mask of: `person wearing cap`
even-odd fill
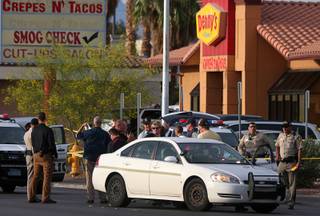
[[[239,153],[244,156],[247,157],[251,157],[256,153],[259,148],[265,146],[269,149],[273,160],[273,156],[271,148],[271,140],[267,138],[264,134],[256,130],[256,126],[255,122],[250,122],[248,126],[248,133],[245,134],[241,139],[238,148]]]
[[[212,139],[221,141],[221,137],[215,132],[210,130],[209,127],[209,126],[208,122],[204,119],[200,119],[198,123],[199,132],[200,132],[198,136],[198,138],[203,139]]]
[[[289,209],[294,209],[295,200],[296,196],[296,183],[297,171],[299,168],[301,159],[302,139],[300,135],[293,132],[292,130],[291,123],[286,121],[282,126],[282,131],[279,135],[275,144],[276,148],[276,161],[279,161],[278,168],[278,172],[282,177],[286,186],[287,192],[287,202],[289,206]]]
[[[198,130],[196,125],[196,121],[193,119],[191,119],[188,123],[186,127],[187,129],[187,135],[185,136],[193,138],[197,138],[198,134]]]
[[[84,151],[83,158],[85,159],[85,163],[86,183],[88,200],[87,201],[88,204],[94,204],[95,192],[92,181],[92,176],[95,164],[100,155],[108,152],[108,145],[111,141],[110,135],[105,131],[101,127],[102,122],[101,117],[97,116],[93,120],[93,125],[94,127],[88,130],[84,130],[85,126],[89,123],[84,123],[79,129],[77,135],[77,139],[80,139],[84,141]],[[102,204],[107,203],[107,201],[105,193],[99,192],[100,203]]]
[[[27,123],[25,127],[26,131],[26,132],[24,135],[24,140],[26,147],[25,156],[26,160],[27,172],[27,197],[28,201],[31,201],[31,183],[34,172],[33,161],[33,151],[31,135],[32,132],[34,127],[38,126],[38,119],[34,118],[30,121],[32,122]],[[36,197],[34,198],[36,202],[40,202],[40,200]]]
[[[138,136],[138,139],[145,138],[148,134],[152,133],[151,130],[151,122],[147,120],[145,121],[143,121],[143,125],[144,129]]]

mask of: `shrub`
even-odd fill
[[[302,160],[302,165],[298,173],[297,184],[298,187],[312,187],[315,181],[320,178],[320,160]],[[305,140],[303,144],[302,157],[303,158],[320,158],[320,142],[316,140]]]

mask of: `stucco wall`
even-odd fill
[[[272,86],[280,77],[284,73],[288,71],[288,63],[285,58],[281,55],[272,47],[261,37],[259,35],[257,50],[258,50],[257,63],[256,90],[256,97],[253,101],[249,99],[248,104],[249,110],[251,110],[250,106],[253,102],[256,108],[253,112],[247,114],[255,114],[260,115],[266,118],[268,117],[268,91]]]
[[[191,92],[196,86],[199,82],[199,66],[185,66],[181,68],[181,72],[183,73],[182,81],[183,95],[183,109],[186,111],[190,111],[191,109],[191,98],[190,94]]]

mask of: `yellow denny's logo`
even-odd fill
[[[223,11],[214,5],[210,3],[207,3],[203,8],[198,11],[196,15],[197,35],[198,39],[199,39],[207,45],[216,44],[225,36],[226,26],[226,12]]]

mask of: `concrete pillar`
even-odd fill
[[[242,114],[257,114],[257,84],[258,64],[257,66],[258,58],[258,34],[256,28],[261,22],[261,0],[235,0],[236,6],[236,30],[237,34],[236,39],[236,70],[242,72],[241,76],[242,84],[243,99],[242,106]]]
[[[233,114],[237,113],[237,82],[241,80],[241,74],[240,72],[230,71],[224,71],[223,74],[223,114]]]

